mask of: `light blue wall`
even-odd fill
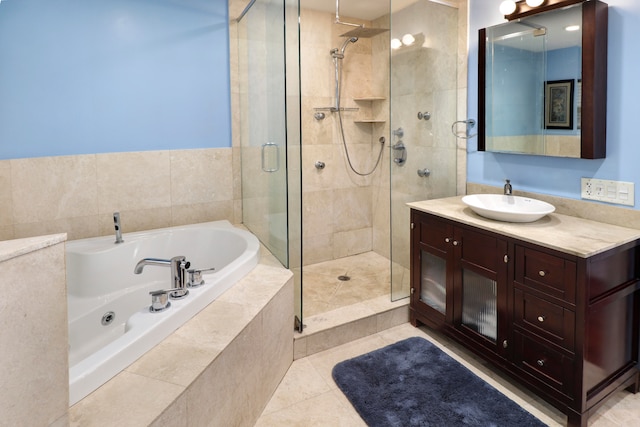
[[[609,9],[608,66],[607,158],[602,160],[585,160],[477,152],[477,139],[469,139],[468,154],[468,181],[502,187],[504,178],[510,178],[515,189],[578,199],[580,198],[580,177],[592,177],[633,182],[640,187],[640,138],[638,134],[638,104],[640,100],[640,80],[637,75],[640,68],[640,57],[637,44],[638,30],[640,26],[640,0],[608,0]],[[498,10],[501,0],[469,0],[469,71],[468,116],[477,120],[477,87],[478,32],[480,28],[505,22]],[[639,197],[636,189],[635,199]]]
[[[4,0],[0,5],[0,159],[95,153],[216,147],[229,147],[231,143],[230,118],[228,29],[227,0]]]

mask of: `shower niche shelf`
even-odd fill
[[[355,97],[352,99],[356,102],[367,102],[382,101],[386,100],[386,97],[380,96],[363,96],[361,97]],[[382,119],[368,118],[362,118],[354,119],[354,123],[364,123],[373,124],[386,123],[386,120]]]

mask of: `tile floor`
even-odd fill
[[[295,361],[276,391],[256,424],[257,427],[266,427],[353,426],[366,426],[333,381],[331,375],[331,370],[336,363],[371,351],[412,336],[421,336],[433,342],[453,357],[550,426],[561,426],[566,424],[566,417],[557,410],[489,368],[481,361],[452,341],[426,328],[415,328],[407,323]],[[631,426],[640,425],[640,393],[635,395],[624,391],[611,398],[590,420],[588,426],[595,427]]]
[[[305,318],[324,313],[368,299],[372,299],[389,294],[390,290],[390,263],[388,259],[374,252],[367,252],[360,254],[310,265],[303,267],[304,313]],[[343,281],[337,278],[341,276],[348,276],[351,280]]]

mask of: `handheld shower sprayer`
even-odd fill
[[[344,58],[344,54],[346,47],[349,43],[354,43],[358,41],[358,37],[350,37],[345,40],[340,48],[335,48],[331,50],[331,54],[334,59],[342,59]]]
[[[351,37],[349,38],[343,42],[343,44],[341,48],[341,54],[344,54],[344,52],[348,43],[354,43],[358,41],[358,37]]]

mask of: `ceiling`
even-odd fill
[[[339,13],[340,17],[348,17],[357,18],[370,21],[390,13],[390,3],[392,2],[394,11],[402,9],[418,1],[419,0],[339,0]],[[309,9],[327,12],[336,13],[336,0],[300,0],[300,7],[304,9]]]

